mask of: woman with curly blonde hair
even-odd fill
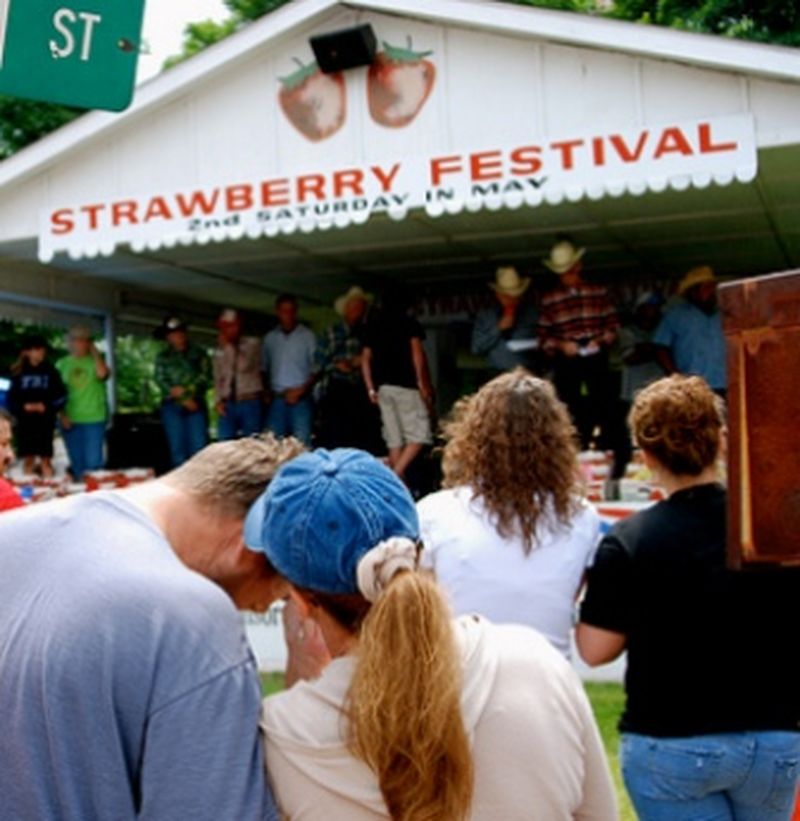
[[[528,624],[543,633],[559,651],[567,655],[574,602],[599,537],[599,515],[581,496],[576,433],[565,405],[557,397],[551,384],[520,368],[491,380],[477,393],[460,401],[442,429],[446,440],[443,456],[444,489],[425,498],[418,505],[424,544],[423,564],[433,570],[446,591],[457,614],[476,612],[495,622]]]

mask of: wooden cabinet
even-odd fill
[[[739,567],[761,564],[800,564],[800,270],[725,284],[719,290],[727,347],[729,387],[728,396],[730,430],[729,453],[729,558],[732,566]]]

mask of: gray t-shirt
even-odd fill
[[[277,818],[268,788],[258,737],[260,690],[254,661],[243,631],[242,620],[227,595],[213,583],[182,565],[150,518],[117,493],[99,493],[3,514],[0,520],[0,808],[1,818],[70,821],[143,819],[209,821]]]

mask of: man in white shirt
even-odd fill
[[[264,337],[262,365],[272,396],[267,416],[267,428],[279,437],[293,436],[305,444],[310,446],[313,412],[313,406],[310,393],[318,377],[314,369],[314,357],[316,346],[316,337],[310,329],[298,322],[298,304],[295,296],[283,293],[276,300],[275,308],[279,325]]]

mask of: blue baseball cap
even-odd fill
[[[280,574],[295,585],[319,592],[334,594],[350,594],[358,592],[357,567],[361,558],[376,545],[393,537],[405,537],[417,542],[419,538],[419,523],[414,501],[402,481],[385,465],[367,453],[356,449],[317,450],[291,460],[282,466],[249,511],[244,524],[244,542],[251,550],[262,551]]]

